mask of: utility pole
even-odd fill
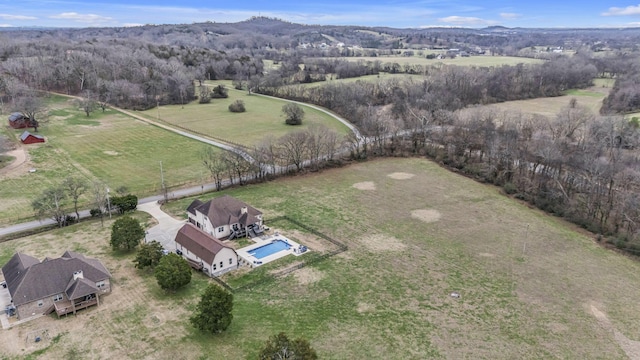
[[[162,161],[160,161],[160,166],[161,180],[161,184],[164,197],[164,202],[167,203],[168,201],[166,186],[165,185],[163,172]]]
[[[109,192],[110,194],[110,190],[107,186],[106,191],[107,202],[108,208],[109,216],[110,220],[112,216],[111,212],[110,201]]]

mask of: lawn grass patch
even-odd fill
[[[5,176],[0,179],[0,198],[4,199],[0,206],[0,223],[7,224],[25,220],[33,216],[30,202],[46,189],[57,185],[69,175],[82,177],[89,181],[100,180],[112,189],[123,187],[139,197],[159,193],[162,185],[160,167],[162,161],[164,181],[169,188],[204,182],[207,175],[198,155],[205,145],[199,142],[144,123],[110,110],[93,112],[89,118],[73,105],[73,100],[53,96],[59,103],[49,99],[53,108],[49,123],[39,128],[39,133],[47,138],[47,143],[26,146],[30,159],[28,167],[37,169],[35,173],[22,172],[16,175]],[[91,207],[89,194],[81,198],[80,207]],[[20,130],[12,130],[13,136],[19,136]]]
[[[228,86],[227,82],[206,82],[210,89],[220,84],[227,84],[229,97],[225,99],[214,99],[208,104],[199,104],[197,100],[185,105],[167,105],[137,113],[152,120],[159,119],[169,124],[179,126],[194,132],[248,146],[256,145],[268,136],[279,137],[291,132],[307,128],[313,124],[321,124],[343,135],[348,133],[349,129],[334,118],[318,110],[304,106],[305,116],[302,125],[293,127],[285,124],[285,118],[282,112],[282,106],[286,104],[286,101],[254,95],[250,95],[245,91],[241,91]],[[246,112],[238,113],[229,112],[228,106],[236,100],[242,100],[245,104]]]

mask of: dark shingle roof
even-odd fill
[[[188,212],[195,215],[195,209],[204,203],[198,199],[195,199],[187,208],[187,212]]]
[[[206,262],[210,264],[212,263],[217,253],[226,248],[232,249],[235,252],[232,248],[225,245],[221,242],[191,224],[187,223],[179,230],[176,236],[175,241]]]
[[[213,227],[217,227],[237,223],[245,225],[253,224],[259,221],[259,220],[256,216],[262,215],[262,212],[243,202],[228,195],[227,195],[210,200],[194,208],[208,217]],[[243,214],[242,210],[243,206],[247,208],[247,212]]]
[[[94,294],[100,290],[95,286],[95,283],[83,278],[78,278],[74,280],[71,280],[65,291],[69,300],[74,300],[83,297],[87,295]]]
[[[41,262],[30,256],[18,253],[14,255],[2,269],[10,293],[15,306],[17,306],[50,296],[65,292],[68,288],[74,272],[82,270],[85,281],[94,283],[110,278],[111,274],[98,260],[85,257],[78,253],[67,251],[62,257]],[[83,286],[80,290],[84,291],[87,287]]]

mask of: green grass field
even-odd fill
[[[212,87],[220,83],[224,84],[229,90],[229,97],[225,99],[212,99],[211,104],[200,104],[196,101],[184,106],[177,105],[161,106],[159,110],[155,109],[139,112],[142,115],[150,119],[159,118],[167,123],[177,125],[204,134],[248,146],[255,146],[268,136],[280,137],[292,131],[304,129],[313,124],[321,124],[335,130],[340,134],[347,134],[348,128],[330,116],[320,111],[304,106],[305,116],[302,125],[293,127],[285,124],[282,108],[286,101],[262,97],[233,89],[228,81],[225,82],[211,82],[207,84]],[[243,113],[233,113],[228,110],[228,105],[238,99],[244,101],[247,111]]]
[[[201,182],[206,173],[197,156],[204,146],[200,143],[155,127],[112,111],[96,111],[88,118],[65,98],[54,101],[49,123],[39,128],[39,133],[46,137],[47,143],[24,146],[30,158],[29,167],[37,170],[33,173],[26,172],[26,167],[19,172],[0,177],[0,224],[14,223],[32,216],[31,201],[45,189],[58,184],[69,175],[77,175],[91,180],[100,179],[113,189],[124,186],[133,193],[142,196],[158,193],[161,187],[160,164],[162,160],[166,186]],[[14,130],[16,136],[22,131]]]
[[[640,296],[640,263],[599,246],[593,239],[561,221],[503,196],[496,187],[479,184],[422,159],[381,159],[309,176],[287,178],[264,184],[225,191],[263,210],[267,225],[274,216],[286,214],[348,244],[349,250],[325,261],[234,295],[234,319],[228,331],[214,336],[197,334],[186,321],[208,279],[195,273],[193,284],[173,295],[160,292],[151,275],[134,271],[130,256],[113,256],[107,246],[108,230],[99,230],[99,222],[1,244],[0,253],[5,259],[14,251],[36,251],[39,257],[59,255],[64,248],[84,248],[107,263],[117,284],[114,293],[104,298],[102,307],[66,320],[42,319],[46,322],[6,331],[3,337],[7,343],[32,328],[48,328],[59,332],[90,327],[92,336],[78,336],[69,331],[58,344],[51,345],[44,356],[59,359],[74,349],[95,358],[106,357],[150,359],[206,358],[215,353],[217,358],[254,359],[267,336],[281,332],[307,338],[323,359],[424,359],[428,358],[519,359],[561,358],[572,359],[625,359],[640,338],[640,315],[635,304]],[[170,204],[167,209],[181,216],[190,199]],[[25,354],[18,348],[6,356],[16,359]],[[462,295],[458,300],[449,296],[454,290]]]

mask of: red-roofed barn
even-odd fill
[[[25,144],[41,143],[45,143],[45,139],[43,136],[39,135],[33,134],[27,131],[25,131],[21,134],[20,138],[21,142]]]
[[[21,113],[17,112],[11,113],[8,118],[9,124],[12,128],[17,129],[26,128],[31,126],[31,123],[30,118]]]

